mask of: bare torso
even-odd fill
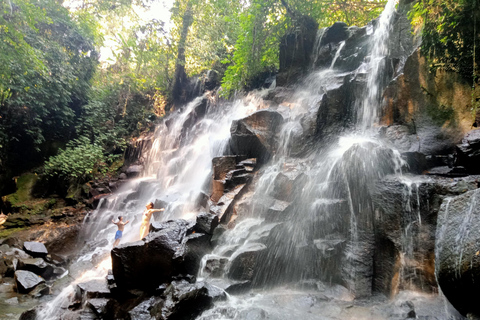
[[[152,209],[148,209],[144,211],[142,215],[142,224],[148,224],[150,220],[153,213],[154,212],[158,211],[159,210]]]
[[[122,221],[120,221],[114,224],[118,225],[117,226],[119,231],[124,231],[124,230],[126,223]]]

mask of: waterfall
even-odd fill
[[[392,19],[394,15],[395,11],[396,0],[389,0],[383,12],[377,22],[377,25],[373,34],[373,39],[371,43],[371,52],[367,69],[367,88],[366,93],[360,103],[360,117],[357,119],[361,130],[365,130],[371,127],[378,119],[378,111],[380,104],[380,100],[382,92],[382,85],[383,81],[382,72],[384,71],[388,54],[388,40],[392,23]]]
[[[395,10],[395,0],[389,0],[371,35],[369,58],[353,73],[337,71],[334,66],[346,47],[346,41],[341,42],[329,67],[313,71],[296,88],[289,101],[274,108],[286,119],[279,129],[277,147],[271,159],[259,170],[250,198],[245,201],[245,209],[234,227],[217,236],[216,245],[212,252],[203,257],[197,278],[225,288],[232,285],[245,286],[253,291],[244,299],[234,297],[199,316],[201,320],[267,318],[251,305],[260,306],[273,315],[272,319],[290,319],[294,317],[318,319],[316,312],[327,312],[326,318],[358,319],[355,314],[344,315],[353,298],[371,297],[374,247],[374,211],[370,191],[376,181],[388,175],[402,175],[405,162],[398,151],[391,148],[377,137],[373,129],[378,117],[389,33]],[[158,199],[165,205],[166,211],[155,218],[160,221],[179,218],[193,218],[201,209],[195,200],[203,193],[208,195],[212,171],[212,158],[226,154],[232,120],[240,119],[265,106],[262,99],[263,93],[257,93],[243,99],[217,105],[208,103],[208,97],[197,98],[182,110],[161,122],[156,129],[152,148],[145,155],[145,168],[142,177],[127,184],[109,198],[89,217],[87,244],[106,240],[107,244],[86,252],[76,263],[81,264],[109,254],[116,227],[110,223],[112,216],[122,215],[131,222],[125,229],[123,242],[138,241],[139,216],[146,202]],[[320,133],[308,130],[318,129],[321,118],[316,112],[334,91],[354,82],[361,82],[365,72],[364,91],[351,93],[356,115],[348,129],[326,130]],[[410,226],[422,223],[418,203],[419,191],[416,182],[406,181],[405,208]],[[51,319],[53,310],[65,305],[76,283],[97,277],[91,275],[77,279],[56,299],[46,306],[39,319]],[[240,279],[233,276],[239,257],[246,253],[256,258],[251,278]],[[325,28],[318,32],[312,60],[315,65]],[[411,254],[410,229],[405,229],[404,253]],[[342,301],[338,311],[329,305],[330,300]],[[317,309],[309,309],[312,304],[319,301]],[[309,140],[305,149],[305,135]]]
[[[259,105],[257,96],[253,94],[244,99],[218,106],[209,104],[206,97],[198,98],[170,117],[164,120],[156,129],[153,147],[147,151],[144,171],[142,177],[134,179],[123,185],[112,195],[99,204],[98,208],[87,217],[84,226],[84,240],[86,244],[82,254],[69,268],[79,270],[74,274],[70,272],[72,283],[67,287],[54,299],[41,308],[36,320],[49,320],[58,318],[59,314],[66,311],[75,290],[76,284],[94,279],[104,279],[111,266],[110,252],[117,227],[110,222],[120,216],[131,222],[126,225],[121,243],[130,242],[139,240],[139,231],[142,213],[147,202],[161,200],[166,210],[152,219],[159,221],[182,218],[186,219],[194,218],[199,209],[195,200],[203,192],[208,192],[212,159],[223,154],[228,143],[231,122],[256,111]]]

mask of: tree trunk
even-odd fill
[[[188,1],[185,12],[183,16],[183,24],[179,42],[178,46],[178,50],[175,69],[172,92],[172,98],[173,106],[176,107],[188,101],[188,92],[186,87],[187,83],[187,76],[185,70],[185,47],[188,34],[188,30],[193,22],[192,7],[192,1]]]

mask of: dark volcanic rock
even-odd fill
[[[24,248],[25,252],[36,258],[37,257],[44,258],[47,256],[48,252],[44,244],[39,242],[25,242],[24,244]]]
[[[90,281],[82,283],[77,284],[76,289],[76,297],[78,300],[98,298],[106,298],[110,297],[110,291],[108,287],[106,279],[95,279]]]
[[[45,282],[45,280],[41,277],[29,271],[21,270],[19,270],[15,272],[15,279],[19,293],[28,293],[34,289],[34,288],[40,284]]]
[[[163,299],[159,297],[151,297],[151,298],[141,303],[128,312],[130,319],[154,320],[157,318],[152,314],[153,308],[159,304],[159,303],[163,301]]]
[[[196,220],[196,224],[194,228],[196,232],[205,233],[211,235],[213,235],[213,233],[215,229],[218,225],[219,224],[219,220],[218,216],[208,213],[201,213],[197,216]]]
[[[319,104],[316,119],[315,135],[321,139],[329,136],[334,133],[338,133],[349,127],[353,119],[354,105],[354,93],[360,85],[360,82],[353,80],[353,74],[349,74],[343,79],[343,83],[341,86],[332,88],[333,89],[325,88],[326,92],[323,96]]]
[[[45,262],[43,259],[39,258],[33,258],[31,259],[21,259],[18,261],[17,268],[19,270],[25,270],[30,271],[34,273],[43,277],[43,278],[48,280],[52,278],[54,275],[55,267]]]
[[[480,173],[480,129],[469,131],[462,140],[462,144],[457,145],[456,149],[457,155],[457,160],[456,164],[460,166],[464,166],[470,173]]]
[[[257,158],[260,163],[264,163],[270,159],[275,149],[276,142],[275,137],[284,118],[278,112],[267,110],[260,110],[243,119],[233,121],[231,128],[231,148],[236,155],[245,155],[252,158]]]
[[[469,314],[480,316],[480,306],[475,298],[480,289],[480,258],[479,252],[480,235],[478,231],[480,227],[480,190],[477,189],[444,201],[439,214],[436,235],[436,276],[443,293],[456,309],[464,315]]]
[[[192,284],[185,281],[173,281],[167,288],[164,293],[165,299],[156,306],[158,319],[166,320],[183,319],[194,319],[204,311],[212,307],[214,301],[226,300],[226,295],[224,291],[220,289],[202,282]]]
[[[129,288],[154,289],[163,283],[170,282],[175,276],[197,275],[201,257],[211,249],[210,240],[211,236],[203,233],[192,233],[195,225],[184,220],[175,220],[160,224],[152,223],[152,230],[145,240],[121,245],[111,250],[113,273],[118,288]]]
[[[22,313],[19,319],[20,320],[36,320],[37,318],[37,309],[35,308],[26,311]]]
[[[316,33],[318,29],[318,23],[310,17],[306,16],[302,16],[298,26],[294,28],[294,32],[287,34],[282,37],[280,45],[280,55],[279,59],[280,67],[280,73],[284,73],[292,70],[298,68],[302,69],[309,65],[313,48],[315,43]],[[288,78],[288,75],[284,75],[282,78]]]
[[[126,171],[126,174],[128,178],[131,178],[139,176],[143,170],[143,166],[141,165],[132,165],[128,167]]]
[[[104,314],[105,314],[108,301],[108,299],[102,298],[92,298],[94,299],[89,299],[87,302],[87,306],[93,311],[94,311],[96,315],[101,316]]]
[[[228,277],[235,280],[251,280],[253,279],[259,255],[267,248],[264,244],[258,243],[249,243],[242,248],[237,251],[235,255],[231,259],[231,265],[230,265]]]

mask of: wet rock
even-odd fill
[[[480,243],[480,233],[476,231],[480,228],[480,208],[478,204],[480,200],[480,190],[477,189],[444,201],[439,212],[436,234],[436,275],[442,291],[447,298],[458,311],[464,315],[471,314],[480,317],[480,307],[474,293],[480,291],[480,259],[478,243]]]
[[[128,178],[132,178],[137,177],[141,174],[143,170],[143,166],[141,165],[132,165],[128,167],[126,171],[126,174]]]
[[[46,295],[50,295],[52,293],[51,291],[51,287],[45,283],[41,283],[33,289],[33,290],[29,292],[29,295],[36,298],[39,298]]]
[[[434,258],[436,214],[439,208],[441,200],[437,194],[440,190],[434,183],[426,179],[422,180],[416,179],[412,181],[406,178],[391,178],[377,182],[371,191],[373,204],[375,208],[375,245],[373,283],[374,290],[389,295],[399,287],[415,290],[435,290],[436,282],[433,270]],[[400,271],[404,276],[399,278]],[[403,255],[403,264],[400,260]]]
[[[258,257],[267,248],[264,244],[258,243],[248,243],[241,248],[235,252],[234,256],[231,257],[231,264],[230,264],[228,277],[235,280],[252,280],[254,276],[255,271]]]
[[[47,263],[41,258],[34,258],[30,259],[21,259],[18,261],[17,268],[19,270],[25,270],[30,271],[36,274],[41,276],[45,279],[50,280],[53,276],[55,271],[53,266]]]
[[[101,316],[105,314],[108,301],[108,299],[102,298],[93,298],[87,300],[87,305],[96,315]]]
[[[279,69],[280,74],[276,79],[280,86],[296,79],[295,75],[310,65],[311,55],[314,47],[316,36],[316,32],[318,28],[318,23],[310,17],[306,16],[302,16],[293,32],[287,34],[282,37],[280,44],[280,54],[279,58],[280,70]]]
[[[106,298],[110,297],[111,293],[108,288],[107,283],[105,279],[95,279],[87,282],[77,284],[76,291],[75,295],[77,300],[89,299],[100,298]]]
[[[209,273],[211,277],[220,277],[224,274],[225,268],[229,260],[226,258],[218,257],[214,257],[207,260],[204,269],[205,272]]]
[[[428,168],[428,163],[426,157],[423,153],[417,152],[405,152],[401,154],[406,163],[406,172],[408,172],[416,174],[423,174]]]
[[[20,317],[19,320],[36,320],[37,318],[37,310],[38,309],[34,308],[23,312]]]
[[[5,276],[9,274],[13,274],[13,265],[11,259],[5,258],[7,257],[0,256],[0,276]]]
[[[187,116],[182,126],[182,129],[181,134],[182,140],[185,138],[187,133],[189,129],[193,127],[198,121],[204,117],[207,111],[208,105],[208,98],[204,97],[198,97],[196,100],[195,105]],[[183,141],[179,142],[183,144]]]
[[[245,155],[248,157],[258,159],[258,163],[264,163],[270,159],[275,149],[276,142],[275,137],[284,118],[277,112],[269,110],[260,110],[243,119],[233,121],[231,127],[231,148],[236,155]]]
[[[294,200],[295,194],[294,190],[301,190],[307,181],[307,176],[299,170],[295,170],[288,172],[282,172],[277,175],[274,180],[272,190],[270,194],[273,198],[280,200],[280,202],[272,203],[272,210],[277,211],[284,211],[288,205],[286,202],[290,202]]]
[[[253,282],[249,280],[246,280],[242,281],[237,281],[230,284],[225,288],[225,291],[230,294],[234,295],[239,294],[243,294],[247,292],[253,287],[252,283]]]
[[[145,301],[144,301],[138,305],[128,312],[128,314],[132,320],[134,319],[155,320],[156,318],[154,314],[152,316],[152,310],[153,312],[155,306],[159,304],[163,299],[159,297],[152,297]]]
[[[21,270],[19,270],[15,272],[15,279],[17,286],[18,291],[21,293],[28,293],[34,289],[34,288],[40,284],[45,282],[45,280],[41,277],[29,271]]]
[[[218,225],[219,224],[219,220],[218,216],[208,213],[204,213],[197,214],[196,223],[194,229],[196,232],[205,233],[211,235],[213,235],[215,229]]]
[[[315,136],[321,139],[331,136],[333,134],[338,134],[346,128],[350,127],[353,121],[354,101],[355,103],[354,94],[355,90],[361,90],[356,86],[360,87],[362,84],[353,80],[353,74],[344,77],[343,82],[339,87],[335,87],[331,89],[325,88],[326,92],[323,96],[318,106],[314,131]]]
[[[436,167],[429,169],[427,174],[432,175],[447,177],[463,177],[468,176],[468,174],[465,168],[461,167],[453,167],[453,168],[446,166],[442,166],[440,167]]]
[[[47,256],[48,252],[44,244],[39,242],[25,242],[23,247],[26,253],[30,254],[31,256],[35,258],[39,257],[40,258],[44,258]]]
[[[144,240],[120,245],[112,250],[112,270],[117,286],[122,288],[154,289],[163,283],[170,282],[176,276],[197,275],[201,257],[211,250],[210,240],[211,236],[203,233],[192,233],[195,224],[184,220],[174,220],[163,223],[152,223],[150,233]]]
[[[224,194],[220,198],[217,202],[210,205],[210,213],[219,217],[219,221],[223,223],[229,221],[232,214],[235,201],[242,193],[245,188],[246,184],[242,184],[237,186],[232,190]]]
[[[220,300],[225,300],[226,296],[224,291],[202,282],[193,284],[184,281],[173,281],[164,292],[165,300],[160,302],[156,308],[160,319],[170,320],[177,319],[194,319],[204,311],[212,307],[214,302]]]
[[[349,35],[348,30],[348,26],[346,23],[342,22],[335,22],[331,27],[327,28],[322,39],[321,44],[324,45],[332,42],[337,43],[346,40]]]
[[[471,131],[467,133],[463,139],[461,144],[457,145],[456,150],[457,155],[457,159],[456,164],[460,166],[464,166],[470,173],[480,173],[480,129],[476,129]]]

